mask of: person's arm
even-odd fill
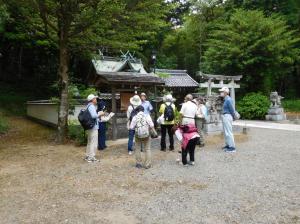
[[[153,111],[153,107],[151,103],[150,102],[149,100],[149,112],[151,113]]]
[[[136,126],[136,116],[134,116],[130,124],[130,127],[128,127],[132,130],[134,130]]]
[[[127,119],[129,119],[133,108],[132,106],[129,106],[127,110]]]
[[[159,111],[160,114],[162,115],[164,112],[165,107],[164,104],[161,104]]]
[[[154,124],[150,116],[147,116],[147,122],[150,127],[150,128],[154,128]]]
[[[89,104],[88,109],[91,115],[91,117],[95,119],[99,117],[96,111],[96,110],[95,106],[91,105],[90,106]]]
[[[227,100],[227,104],[229,111],[233,118],[235,118],[235,109],[234,109],[232,100]]]

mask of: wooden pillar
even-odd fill
[[[118,132],[117,123],[117,119],[116,115],[117,111],[116,94],[116,90],[115,86],[112,86],[112,112],[115,113],[115,116],[113,116],[112,121],[112,140],[116,140],[117,138]]]

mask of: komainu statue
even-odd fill
[[[280,96],[276,90],[275,92],[271,92],[270,96],[271,106],[272,107],[281,107],[281,99],[285,98],[281,96]]]

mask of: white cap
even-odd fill
[[[173,100],[173,98],[171,94],[168,94],[168,96],[167,94],[165,98],[166,102],[172,102]]]
[[[146,93],[143,92],[139,95],[143,96],[146,96]]]
[[[223,88],[219,89],[219,92],[224,92],[229,93],[230,92],[228,87],[221,87]]]
[[[91,95],[88,95],[87,99],[88,101],[92,101],[94,98],[98,98],[99,97],[93,94],[89,94]]]

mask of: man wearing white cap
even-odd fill
[[[229,95],[229,91],[228,87],[224,87],[219,90],[221,95],[224,99],[223,108],[223,113],[222,118],[224,135],[225,141],[225,145],[223,148],[225,152],[236,152],[235,146],[234,137],[232,129],[232,123],[235,117],[235,111],[233,101],[231,97]]]
[[[130,129],[130,125],[133,118],[136,114],[137,114],[135,109],[142,104],[142,102],[139,96],[140,95],[134,95],[134,96],[130,98],[130,105],[128,106],[127,113],[127,117],[128,121],[127,125],[128,131],[128,154],[131,155],[132,155],[133,149],[133,143],[135,134],[135,130],[134,129]]]
[[[101,115],[101,113],[97,114],[96,110],[97,100],[98,97],[93,94],[90,94],[87,98],[88,103],[87,108],[87,109],[90,113],[91,117],[96,120],[95,124],[93,128],[88,130],[87,131],[88,136],[87,141],[86,155],[85,160],[88,162],[95,162],[100,161],[95,158],[95,156],[98,145],[98,136],[99,122],[99,118]]]

